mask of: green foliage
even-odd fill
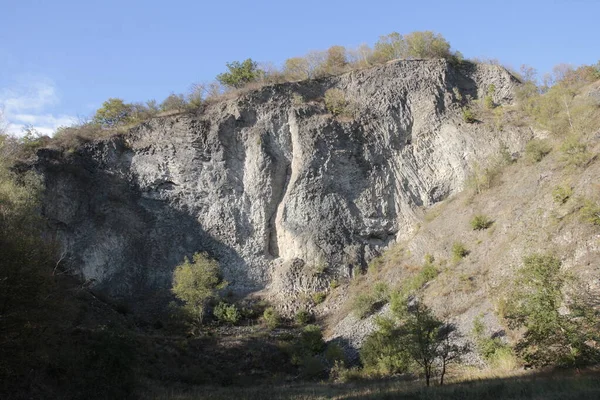
[[[258,64],[249,58],[242,62],[236,61],[225,64],[229,71],[221,74],[217,75],[216,79],[222,84],[231,88],[241,88],[249,83],[257,81],[262,76],[262,71],[258,68]]]
[[[393,312],[400,322],[399,325],[394,319],[382,318],[377,319],[378,329],[366,339],[360,353],[362,362],[366,370],[381,374],[387,374],[405,372],[413,365],[419,368],[425,376],[427,386],[429,386],[431,377],[437,373],[440,377],[440,384],[443,384],[446,368],[449,363],[458,361],[461,355],[467,351],[466,347],[460,347],[454,343],[455,331],[454,327],[436,318],[431,311],[425,305],[418,301],[409,302],[405,300]]]
[[[521,109],[535,120],[541,127],[550,131],[558,136],[569,135],[586,135],[595,131],[600,120],[600,111],[591,98],[577,95],[580,88],[595,80],[595,71],[592,67],[584,66],[574,69],[569,66],[559,65],[554,68],[553,76],[549,77],[543,87],[538,88],[535,83],[535,73],[530,71],[526,84],[518,91],[517,96]]]
[[[434,261],[435,263],[435,258],[432,254],[426,253],[424,257],[424,261],[426,265],[433,265]]]
[[[0,315],[5,319],[9,319],[24,307],[33,306],[39,301],[50,285],[50,274],[55,263],[56,251],[53,243],[43,240],[44,220],[40,217],[38,210],[42,187],[42,182],[39,176],[32,172],[20,175],[16,175],[10,171],[8,166],[3,163],[7,160],[0,157],[0,249],[1,253],[0,272]]]
[[[573,192],[571,187],[569,186],[555,186],[552,191],[552,195],[555,202],[559,204],[565,204],[570,197],[572,196]]]
[[[59,356],[58,363],[68,367],[69,390],[78,398],[104,399],[115,398],[126,399],[133,398],[133,391],[135,387],[135,363],[137,356],[136,350],[132,341],[126,334],[113,332],[105,328],[95,332],[91,333],[80,339],[83,343],[74,346],[78,353],[69,354],[69,360]],[[90,388],[95,388],[91,393]]]
[[[295,322],[300,325],[305,325],[309,323],[313,320],[313,316],[306,310],[301,310],[296,313],[296,314],[294,318]]]
[[[454,242],[452,248],[452,258],[454,262],[458,262],[468,255],[470,253],[469,252],[463,243],[459,242]]]
[[[340,286],[340,284],[338,280],[334,279],[331,280],[329,285],[331,289],[335,289]]]
[[[219,302],[213,310],[213,314],[218,321],[225,324],[234,325],[238,323],[241,318],[241,312],[235,304],[228,304],[224,302]]]
[[[321,330],[317,325],[306,325],[302,331],[300,338],[300,343],[303,349],[307,352],[313,354],[317,354],[321,352],[325,349],[325,344]]]
[[[378,329],[368,336],[365,340],[360,350],[360,358],[366,372],[370,374],[387,375],[405,372],[410,368],[410,358],[406,351],[404,344],[400,338],[400,332],[393,320],[382,318],[377,318]]]
[[[340,345],[336,343],[331,342],[327,345],[325,353],[325,357],[329,363],[333,365],[338,364],[344,365],[346,362],[346,357],[345,353],[343,349]]]
[[[103,103],[102,107],[97,110],[92,121],[97,124],[105,128],[114,128],[131,122],[132,105],[125,103],[122,99],[116,98],[110,98]]]
[[[376,282],[374,286],[373,287],[373,296],[376,300],[377,301],[385,301],[390,298],[389,297],[389,288],[386,282]]]
[[[448,59],[451,57],[450,46],[449,42],[441,35],[430,31],[415,31],[404,36],[404,40],[406,44],[406,51],[408,58],[443,58]]]
[[[443,385],[447,366],[450,362],[457,362],[463,354],[467,351],[467,347],[461,347],[455,344],[452,337],[455,333],[455,328],[451,325],[445,323],[437,318],[422,302],[417,301],[407,305],[403,320],[402,333],[405,350],[415,363],[421,368],[426,380],[426,385],[430,386],[430,379],[437,373],[440,377],[440,385]]]
[[[525,151],[525,155],[528,160],[533,163],[539,162],[548,154],[552,151],[552,147],[550,143],[546,140],[540,139],[533,139],[526,144]]]
[[[375,305],[376,301],[373,295],[369,293],[361,293],[354,298],[352,302],[352,309],[356,316],[361,319],[366,317],[372,313],[375,309]]]
[[[484,104],[485,108],[490,109],[490,110],[495,108],[495,106],[496,106],[494,102],[493,97],[495,93],[495,89],[496,89],[494,84],[493,84],[489,86],[487,93],[484,99]]]
[[[585,222],[598,226],[600,226],[600,204],[591,200],[587,199],[583,199],[582,202],[583,203],[580,212],[581,219]]]
[[[338,89],[334,88],[326,91],[324,99],[326,108],[332,115],[336,116],[340,116],[353,117],[353,109],[352,105],[349,100],[347,100],[345,93]]]
[[[173,285],[171,291],[178,299],[184,303],[182,310],[187,314],[193,327],[197,328],[202,324],[206,307],[208,303],[215,295],[217,290],[225,287],[228,283],[223,281],[220,272],[220,268],[218,262],[209,258],[206,253],[195,253],[191,261],[186,257],[183,263],[175,268],[173,279]]]
[[[308,380],[321,378],[325,376],[326,371],[322,361],[321,361],[320,357],[313,355],[308,355],[303,357],[300,364],[301,366],[301,373],[304,379],[308,379]]]
[[[281,322],[281,318],[278,312],[272,307],[267,307],[269,308],[266,308],[263,314],[263,320],[266,325],[269,329],[273,329],[277,328],[280,324]]]
[[[466,107],[465,106],[462,110],[462,117],[464,122],[471,124],[471,123],[475,123],[477,120],[474,113],[473,112],[470,108]]]
[[[489,363],[493,366],[497,366],[500,361],[505,359],[513,354],[509,345],[505,343],[499,338],[495,338],[487,336],[485,330],[485,326],[482,319],[482,315],[480,315],[475,318],[473,325],[473,334],[478,353]]]
[[[488,161],[488,164],[484,166],[476,163],[473,168],[472,174],[467,181],[467,186],[473,189],[476,194],[480,194],[494,186],[498,179],[501,175],[503,166],[505,165],[505,161],[500,153],[498,158]]]
[[[596,312],[589,304],[589,300],[578,293],[573,293],[571,299],[567,302],[563,290],[566,283],[573,280],[561,271],[561,263],[559,259],[551,255],[543,254],[535,254],[524,258],[523,267],[519,270],[514,292],[509,297],[506,315],[510,328],[525,328],[525,334],[515,347],[517,354],[530,364],[536,366],[552,365],[567,366],[576,366],[599,361],[598,350],[589,344],[600,339],[597,328],[600,321]],[[567,313],[561,310],[566,307]]]
[[[563,142],[560,147],[561,152],[563,157],[563,161],[570,165],[578,167],[583,167],[589,163],[592,158],[592,154],[587,150],[587,145],[583,141],[581,136],[575,135],[569,135]]]
[[[315,292],[314,294],[313,292],[312,298],[313,302],[318,305],[324,302],[327,296],[327,293],[325,292]]]
[[[362,319],[369,315],[377,309],[377,307],[389,301],[390,293],[388,285],[384,282],[376,282],[371,290],[365,293],[361,293],[355,297],[352,303],[352,308],[356,316]]]
[[[470,224],[473,230],[484,230],[488,228],[493,224],[493,220],[490,219],[486,216],[481,214],[477,214],[479,215],[476,215],[471,219]]]
[[[433,263],[433,257],[427,257],[427,254],[425,258],[425,263],[417,274],[404,280],[399,289],[390,294],[390,302],[392,311],[398,314],[401,314],[406,302],[410,296],[422,288],[429,282],[437,277],[440,273],[437,267]]]

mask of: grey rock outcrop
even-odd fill
[[[483,124],[465,124],[460,115],[466,97],[481,99],[493,83],[495,87],[494,100],[498,105],[510,103],[517,80],[500,66],[480,65],[457,68],[443,60],[392,61],[386,65],[319,80],[269,86],[205,106],[202,112],[157,118],[137,126],[124,136],[88,144],[71,155],[52,150],[40,151],[36,168],[43,172],[47,189],[43,208],[63,244],[68,259],[92,285],[118,296],[132,296],[170,286],[174,266],[195,252],[204,250],[220,261],[231,289],[243,294],[264,289],[284,298],[326,287],[328,278],[350,276],[395,240],[411,233],[417,208],[433,204],[462,189],[472,165],[497,153],[501,144],[513,151],[521,150],[526,134],[518,130],[491,131]],[[328,113],[322,101],[326,89],[340,88],[355,109],[354,118],[337,118]]]

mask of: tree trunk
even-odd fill
[[[440,386],[443,386],[444,382],[444,378],[446,370],[446,361],[444,358],[442,361],[442,368],[440,376]]]

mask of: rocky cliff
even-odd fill
[[[39,151],[36,168],[44,173],[46,188],[44,211],[64,246],[65,258],[90,284],[118,296],[132,296],[170,286],[173,268],[196,251],[205,251],[220,261],[231,289],[241,294],[266,289],[283,297],[326,286],[328,279],[350,276],[391,243],[410,234],[418,208],[431,205],[460,190],[473,165],[496,153],[501,145],[518,152],[528,135],[515,128],[492,132],[483,124],[462,122],[461,110],[468,98],[479,99],[494,85],[494,103],[510,104],[517,80],[501,67],[488,65],[454,66],[443,60],[394,61],[386,65],[318,80],[268,86],[207,105],[197,113],[157,118],[136,127],[124,136],[88,144],[69,154],[55,150]],[[354,118],[331,116],[323,102],[324,93],[333,87],[342,90],[354,109]]]

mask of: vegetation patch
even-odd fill
[[[484,230],[488,228],[495,222],[486,216],[481,214],[477,214],[479,215],[476,215],[471,219],[470,224],[473,230]]]
[[[458,262],[464,258],[470,253],[469,251],[462,242],[454,242],[452,248],[452,259],[454,262]]]
[[[538,139],[533,139],[526,144],[525,151],[525,155],[528,160],[533,163],[539,162],[547,155],[552,151],[552,147],[548,140]]]

